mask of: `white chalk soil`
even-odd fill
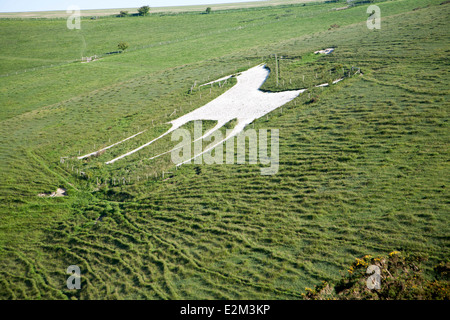
[[[209,135],[222,127],[231,120],[237,119],[238,123],[226,139],[207,149],[202,154],[209,151],[219,144],[243,131],[245,126],[287,103],[295,98],[307,89],[274,93],[268,92],[263,92],[259,89],[266,80],[270,72],[264,65],[259,65],[237,75],[237,84],[229,90],[214,100],[203,106],[183,116],[170,122],[172,128],[159,137],[139,147],[108,162],[105,164],[111,164],[132,154],[139,151],[191,121],[200,120],[210,120],[217,121],[217,125],[206,133],[201,139]]]
[[[261,64],[237,75],[237,84],[217,98],[203,106],[170,122],[173,127],[160,136],[148,142],[133,150],[105,163],[111,164],[141,150],[186,124],[192,121],[199,120],[210,120],[217,121],[217,125],[213,129],[209,130],[201,137],[196,140],[203,139],[222,127],[227,123],[237,118],[237,124],[225,139],[204,150],[201,154],[196,155],[195,158],[205,153],[210,151],[220,144],[242,132],[247,125],[291,101],[308,89],[279,92],[264,92],[259,89],[267,79],[270,72],[265,65]],[[109,149],[142,133],[137,134],[103,149],[101,151]],[[235,75],[231,75],[205,84],[206,85],[227,80]],[[331,53],[334,49],[331,48],[324,50],[325,55]],[[94,155],[99,151],[87,155],[78,158],[81,159]],[[330,85],[326,83],[316,87],[324,87]],[[332,82],[335,84],[343,79],[339,79]],[[191,162],[192,158],[180,164]],[[153,159],[169,152],[169,151],[152,158]]]
[[[120,141],[104,148],[95,152],[81,156],[78,157],[79,161],[80,160],[91,157],[92,156],[100,155],[102,152],[107,150],[113,147],[131,139],[145,132],[147,130],[145,130],[138,133]]]
[[[231,78],[237,76],[235,75],[228,75],[228,76],[212,81],[201,85],[198,87],[201,87],[209,85],[216,83],[221,83],[219,82],[225,81]]]
[[[331,54],[334,50],[334,48],[327,48],[327,49],[316,51],[313,53],[318,54]]]
[[[63,197],[67,196],[66,191],[66,190],[62,188],[59,188],[56,190],[57,191],[50,194],[48,194],[42,193],[37,195],[40,197],[47,197],[51,198],[56,197]]]

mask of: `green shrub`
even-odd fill
[[[118,49],[122,51],[124,51],[129,47],[128,43],[124,42],[120,42],[118,45]]]
[[[327,282],[323,282],[313,289],[306,287],[305,299],[312,300],[326,300],[331,299],[356,300],[450,300],[450,283],[448,280],[448,264],[441,263],[434,269],[438,275],[435,280],[429,280],[425,278],[421,270],[421,264],[427,259],[421,256],[404,254],[397,251],[392,251],[388,256],[375,258],[369,255],[357,259],[352,263],[347,271],[347,275],[333,286]],[[380,289],[369,289],[367,285],[367,280],[371,275],[367,273],[367,268],[372,265],[378,267],[380,271]]]
[[[139,15],[142,16],[147,16],[149,14],[150,8],[149,6],[143,6],[139,8],[138,11]]]

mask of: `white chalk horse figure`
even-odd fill
[[[147,143],[106,163],[111,164],[139,151],[191,121],[200,120],[210,120],[217,121],[217,125],[195,141],[206,138],[207,137],[230,121],[237,119],[237,124],[222,141],[219,141],[191,159],[179,164],[187,163],[205,153],[210,151],[220,144],[242,132],[247,125],[289,102],[294,99],[307,89],[272,93],[259,90],[262,85],[266,80],[270,72],[263,63],[246,71],[237,76],[237,84],[217,98],[203,106],[170,122],[172,126],[167,132]],[[161,154],[150,159],[163,155]],[[326,86],[329,84],[323,84],[322,86]],[[162,154],[169,153],[169,151]]]

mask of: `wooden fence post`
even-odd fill
[[[275,59],[276,75],[276,84],[278,88],[279,82],[279,76],[278,63],[277,54],[275,54]]]

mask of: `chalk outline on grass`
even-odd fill
[[[144,130],[123,140],[106,147],[97,151],[86,155],[80,156],[77,158],[80,160],[90,157],[99,153],[107,150],[128,140],[129,140],[147,131],[148,130]]]
[[[204,84],[199,87],[226,80],[233,77],[237,77],[237,84],[215,99],[205,105],[194,110],[168,123],[173,125],[168,131],[147,143],[146,143],[135,149],[104,163],[108,165],[135,153],[150,145],[189,122],[199,120],[211,120],[219,122],[214,128],[209,130],[201,137],[191,142],[195,142],[210,135],[222,127],[230,121],[237,119],[238,122],[229,135],[222,140],[186,161],[176,165],[179,166],[188,163],[242,132],[247,125],[291,101],[307,90],[307,89],[294,90],[281,92],[264,92],[259,89],[267,79],[270,73],[265,64],[260,64],[236,75],[230,75]],[[97,154],[133,138],[145,132],[145,130],[95,152],[82,156],[78,157],[80,160]],[[176,148],[158,155],[148,158],[151,160],[171,152],[179,148]],[[325,87],[330,85],[328,82],[314,87]],[[343,80],[343,77],[332,82],[333,85]],[[257,102],[253,109],[248,106],[255,105],[254,99],[261,100]],[[253,114],[245,114],[249,109],[254,111]],[[231,108],[224,108],[232,104]]]

